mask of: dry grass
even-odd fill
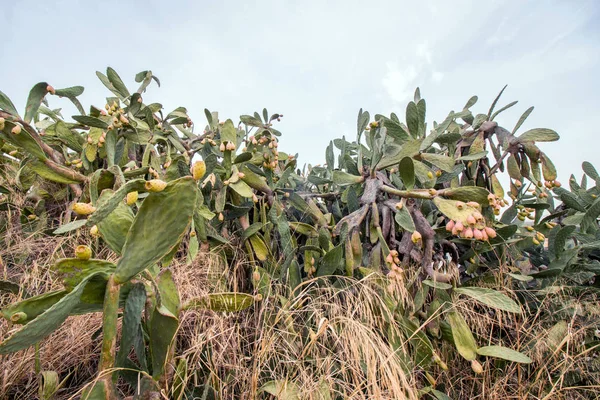
[[[313,281],[305,283],[300,294],[291,302],[282,296],[284,288],[273,287],[272,293],[250,310],[237,314],[221,314],[208,311],[187,311],[182,315],[176,355],[186,358],[189,366],[188,385],[200,388],[210,386],[219,399],[271,398],[260,390],[269,381],[286,382],[288,390],[297,390],[301,399],[416,399],[420,397],[419,390],[428,385],[422,370],[412,368],[411,349],[405,341],[391,347],[388,337],[403,337],[402,330],[392,319],[375,277],[360,282],[348,280],[344,288],[339,289]],[[586,349],[582,339],[599,327],[600,315],[597,296],[586,294],[576,296],[559,290],[544,297],[538,296],[523,315],[495,312],[471,300],[461,299],[455,306],[467,319],[480,345],[500,344],[528,354],[534,361],[528,366],[480,358],[485,370],[482,375],[475,375],[466,361],[460,358],[448,343],[435,341],[439,353],[449,366],[448,372],[434,366],[429,371],[437,382],[437,389],[456,399],[591,399],[600,397],[600,365],[597,348]],[[76,398],[78,391],[95,376],[101,336],[97,334],[101,321],[100,314],[70,317],[60,329],[40,344],[41,369],[57,371],[62,380],[67,377],[66,386],[57,395],[57,399]],[[59,288],[60,284],[47,267],[56,259],[68,256],[75,245],[88,240],[84,237],[53,238],[33,236],[23,238],[16,232],[8,232],[5,238],[8,244],[0,249],[4,278],[21,284],[32,295]],[[245,288],[247,268],[241,257],[235,268],[229,267],[214,253],[201,253],[190,266],[183,260],[176,260],[172,267],[183,301],[206,293]],[[0,398],[34,399],[37,395],[33,348],[1,359]],[[566,321],[566,332],[555,342],[552,328],[560,321]],[[22,295],[4,294],[1,307],[18,299]],[[495,287],[504,287],[503,275],[498,273]],[[9,328],[4,321],[0,327],[2,337],[6,337]],[[408,295],[401,290],[396,294],[399,301]],[[516,292],[506,291],[509,295],[516,296]],[[108,253],[99,256],[113,257]]]

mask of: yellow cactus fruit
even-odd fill
[[[403,207],[403,203],[401,202],[399,202],[395,204],[395,208],[398,210],[401,210]]]
[[[96,209],[96,208],[89,203],[84,203],[78,202],[74,204],[72,208],[73,212],[74,212],[79,215],[88,215],[93,213]]]
[[[133,192],[129,192],[126,197],[126,204],[129,206],[131,206],[135,204],[138,199],[138,192],[136,191],[131,191]]]
[[[476,360],[472,360],[471,363],[471,367],[473,371],[477,374],[481,374],[484,372],[483,369],[482,365]]]
[[[37,218],[37,216],[35,214],[31,214],[27,216],[27,219],[30,221],[36,220]]]
[[[145,183],[145,187],[146,191],[151,192],[160,192],[164,190],[168,183],[159,179],[152,179],[154,180],[146,181]]]
[[[17,135],[21,133],[22,129],[20,125],[16,125],[12,128],[11,133]]]
[[[434,177],[433,173],[430,171],[428,171],[427,175],[429,179],[433,179]]]
[[[532,238],[532,241],[534,245],[540,245],[540,240],[539,242],[536,238]]]
[[[254,298],[255,301],[259,302],[263,300],[263,295],[260,293],[259,293],[255,295]]]
[[[0,118],[0,130],[4,129],[5,125],[5,119],[1,117]]]
[[[197,235],[195,230],[193,230],[190,232],[190,236],[192,237],[196,237],[196,235]]]
[[[420,241],[422,240],[422,236],[418,231],[414,231],[411,236],[411,239],[414,244],[416,244]]]
[[[90,228],[90,235],[93,237],[98,237],[100,236],[98,227],[96,226],[98,225],[95,225]]]
[[[53,95],[55,95],[55,90],[52,85],[47,85],[46,90],[48,92]]]
[[[218,218],[218,220],[222,222],[223,220],[224,222],[224,217],[223,213],[219,213]]]
[[[83,260],[88,260],[90,259],[92,255],[92,251],[90,247],[86,245],[80,245],[75,248],[75,254],[76,258]]]
[[[437,190],[436,190],[432,188],[431,187],[428,191],[428,193],[432,196],[436,196],[437,194]]]
[[[199,180],[204,177],[204,176],[206,172],[206,165],[204,161],[196,161],[193,165],[191,169],[192,175],[194,179],[195,180]]]
[[[437,176],[435,177],[440,177],[442,175],[442,171],[441,170],[437,170],[435,174]]]

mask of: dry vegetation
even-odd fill
[[[245,312],[234,314],[217,313],[210,311],[189,311],[183,314],[177,342],[177,358],[186,358],[190,371],[185,380],[197,388],[197,394],[220,399],[254,398],[263,384],[271,381],[288,381],[290,386],[284,390],[298,391],[302,399],[416,399],[423,395],[419,390],[428,384],[423,370],[409,370],[403,359],[411,354],[408,343],[391,345],[383,331],[396,328],[398,337],[403,336],[398,326],[389,326],[381,313],[388,309],[376,289],[378,277],[373,277],[351,282],[342,290],[327,286],[317,288],[304,284],[305,291],[292,303],[282,304],[275,287],[272,295]],[[437,366],[428,378],[435,380],[438,388],[454,399],[595,399],[600,391],[600,364],[594,349],[584,349],[582,337],[600,318],[597,299],[576,296],[558,291],[544,297],[535,309],[528,310],[523,316],[491,310],[472,301],[463,300],[457,304],[477,337],[488,338],[490,344],[502,344],[530,355],[534,362],[526,366],[489,359],[483,363],[484,373],[475,376],[468,362],[458,356],[452,345],[445,344],[440,355],[448,366],[447,372]],[[71,316],[63,326],[40,344],[40,366],[42,370],[57,372],[64,384],[55,399],[74,399],[79,397],[82,387],[95,378],[101,340],[101,314]],[[20,240],[15,233],[10,246],[1,250],[4,279],[17,282],[32,295],[62,287],[47,268],[53,260],[66,256],[76,244],[89,238],[73,236],[66,238],[48,237]],[[200,253],[191,265],[180,259],[172,267],[183,301],[240,284],[213,253]],[[32,399],[37,397],[38,387],[34,348],[1,358],[0,398]],[[2,295],[2,307],[19,299],[24,293]],[[557,321],[567,318],[566,335],[551,329]],[[3,321],[2,337],[9,335],[10,327]],[[123,395],[132,395],[127,385],[119,385]],[[244,274],[244,265],[240,262],[236,270],[238,274]],[[32,265],[28,270],[21,269],[23,265]]]

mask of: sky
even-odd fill
[[[161,102],[167,111],[184,105],[198,126],[204,126],[204,107],[236,122],[240,116],[264,109],[285,115],[276,128],[283,132],[280,150],[300,154],[300,163],[324,163],[326,145],[336,137],[356,138],[356,115],[361,107],[372,114],[396,112],[401,117],[417,86],[427,102],[427,122],[442,121],[450,110],[459,111],[473,94],[480,97],[472,111],[485,114],[498,92],[508,83],[499,107],[516,99],[520,102],[496,120],[511,131],[522,112],[532,105],[536,107],[520,131],[538,127],[555,129],[562,140],[540,146],[558,167],[560,180],[566,181],[571,172],[581,177],[581,161],[588,160],[600,168],[600,74],[600,0],[543,1],[476,1],[472,0],[410,1],[215,1],[60,1],[6,1],[0,21],[3,39],[0,55],[0,88],[23,110],[30,87],[43,80],[58,88],[82,84],[87,89],[80,98],[85,106],[102,106],[109,93],[95,76],[95,71],[105,71],[108,65],[116,69],[131,89],[136,90],[135,73],[150,69],[161,81],[162,87],[151,86],[143,100]],[[52,107],[63,107],[67,115],[76,114],[65,99],[52,99]]]

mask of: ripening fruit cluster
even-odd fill
[[[467,239],[472,239],[484,241],[495,238],[497,235],[496,231],[491,227],[485,226],[485,220],[482,214],[478,211],[475,211],[467,217],[465,222],[450,220],[446,225],[446,230],[456,236]],[[463,209],[465,204],[457,201],[457,208],[461,209],[461,203]],[[472,205],[468,203],[465,205]]]
[[[254,153],[262,152],[263,158],[263,166],[267,169],[274,169],[277,167],[279,159],[278,146],[277,138],[265,132],[261,132],[255,136],[250,136],[245,142],[245,146],[244,151],[250,151]]]
[[[507,206],[507,202],[502,198],[490,193],[487,197],[488,202],[489,206],[493,209],[494,215],[498,216],[502,207]],[[479,207],[478,203],[476,207]]]
[[[535,217],[534,215],[535,209],[526,207],[522,205],[517,205],[517,209],[519,210],[517,217],[520,221],[525,221],[525,219],[535,220]]]
[[[540,232],[535,230],[532,226],[527,226],[526,229],[528,231],[534,233],[534,237],[532,239],[533,244],[537,246],[538,245],[543,244],[546,238],[544,234]],[[557,224],[552,222],[553,223],[548,223],[547,227],[552,228]]]
[[[305,271],[309,276],[313,276],[316,272],[317,270],[315,265],[315,261],[314,257],[311,257],[310,262],[307,266],[306,264],[304,268]]]
[[[400,266],[400,262],[399,255],[398,251],[392,249],[387,256],[385,261],[390,271],[387,276],[391,279],[395,279],[402,282],[402,276],[403,270]]]
[[[544,186],[548,189],[550,189],[557,188],[562,186],[560,182],[557,180],[554,180],[550,181],[546,181],[544,182]]]
[[[101,135],[98,139],[98,147],[101,148],[103,147],[106,140],[107,132],[105,131],[103,131]],[[88,135],[87,140],[88,144],[94,144],[94,141],[92,137]]]
[[[128,125],[129,121],[125,114],[125,110],[119,107],[118,103],[115,101],[112,105],[106,104],[105,108],[108,115],[113,116],[112,123],[108,126],[108,130],[112,130],[114,128],[119,128],[124,125]]]

